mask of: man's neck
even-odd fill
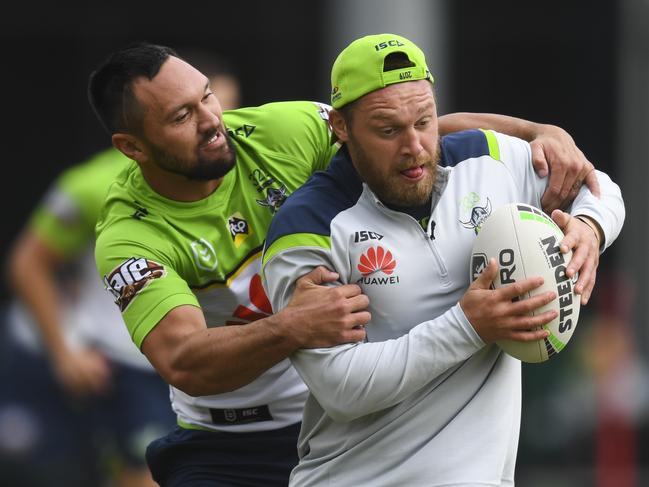
[[[424,218],[430,216],[431,208],[432,194],[425,202],[419,205],[409,206],[401,206],[387,203],[383,202],[385,206],[393,210],[408,214],[408,215],[412,216],[415,220],[420,221]]]

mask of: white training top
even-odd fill
[[[539,206],[547,181],[537,177],[532,167],[530,145],[525,141],[490,131],[471,130],[442,138],[442,159],[437,174],[430,217],[423,226],[410,215],[386,208],[360,179],[343,148],[325,172],[318,173],[287,200],[271,224],[264,252],[263,280],[275,312],[288,304],[296,279],[321,264],[338,272],[342,283],[359,283],[370,300],[371,323],[367,327],[368,342],[296,352],[290,359],[310,389],[299,441],[300,463],[292,472],[290,485],[392,486],[513,485],[521,412],[521,362],[503,353],[496,345],[485,345],[467,320],[458,302],[470,285],[470,252],[479,227],[491,210],[513,201]],[[620,233],[624,217],[624,207],[618,186],[601,172],[597,173],[603,195],[599,200],[584,188],[574,202],[570,213],[591,216],[603,227],[606,248]]]

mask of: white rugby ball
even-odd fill
[[[510,203],[495,210],[483,223],[474,242],[471,260],[471,281],[475,280],[486,266],[490,257],[496,258],[499,266],[499,272],[493,284],[495,288],[533,276],[543,276],[544,284],[521,298],[529,297],[548,291],[556,291],[557,298],[533,313],[539,313],[548,310],[555,310],[558,316],[551,322],[542,327],[549,331],[549,336],[543,340],[532,342],[524,342],[505,340],[496,343],[508,354],[524,362],[543,362],[560,352],[568,343],[577,325],[580,308],[580,297],[574,293],[575,275],[574,282],[565,273],[567,264],[572,256],[572,252],[563,255],[559,249],[559,244],[564,236],[562,231],[549,216],[536,207],[521,203]]]

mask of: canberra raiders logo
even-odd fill
[[[268,207],[272,214],[276,213],[279,209],[288,196],[286,187],[282,185],[279,189],[273,188],[266,188],[266,198],[262,200],[263,199],[256,199],[257,203],[262,206]]]
[[[491,203],[488,197],[487,202],[484,207],[480,206],[474,206],[471,210],[470,217],[469,221],[463,222],[465,221],[460,220],[460,222],[464,228],[473,229],[476,235],[477,235],[482,225],[490,215],[492,210]]]

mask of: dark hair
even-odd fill
[[[158,73],[162,65],[170,56],[179,57],[173,49],[165,46],[153,44],[146,42],[139,42],[112,53],[89,77],[88,94],[90,105],[104,127],[109,133],[137,131],[142,115],[142,110],[137,101],[133,92],[133,83],[137,78],[144,77],[150,80]]]

